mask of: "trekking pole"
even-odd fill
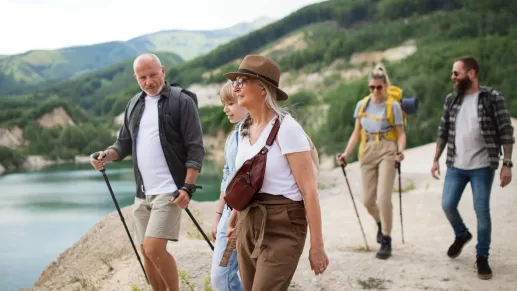
[[[199,231],[207,242],[212,250],[213,252],[214,248],[214,247],[210,241],[206,234],[196,220],[188,208],[188,206],[185,210],[193,222],[196,226]],[[174,198],[177,198],[179,194],[179,191],[177,190],[172,193],[172,194]]]
[[[401,184],[401,166],[400,162],[396,162],[395,167],[397,168],[398,172],[399,191],[399,204],[400,216],[401,226],[402,240],[403,245],[404,243],[404,236],[403,225],[402,206]]]
[[[105,172],[105,169],[100,169],[102,170],[99,170],[103,175],[105,181],[110,192],[113,201],[116,207],[121,220],[123,224],[134,251],[137,258],[139,262],[146,279],[146,280],[149,285],[149,281],[143,265],[134,243],[130,234],[127,226],[115,196],[110,184],[107,176]],[[100,152],[95,152],[92,157],[95,159],[99,158]]]
[[[359,215],[352,192],[351,187],[348,180],[345,168],[346,164],[346,162],[344,159],[340,159],[344,162],[343,163],[341,166],[342,170],[346,180],[350,194],[354,207],[356,214],[357,217],[359,222],[363,237],[365,242],[366,250],[369,251],[369,247],[367,242],[365,234]],[[341,156],[340,155],[338,152],[337,157]]]

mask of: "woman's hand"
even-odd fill
[[[336,157],[336,161],[339,166],[343,165],[341,164],[346,164],[346,162],[348,155],[345,151],[344,153],[342,153],[337,156]]]
[[[221,215],[220,213],[216,213],[213,219],[211,231],[211,239],[214,243],[216,241],[216,237],[218,225],[219,221],[220,221]]]
[[[233,226],[228,225],[227,230],[227,232],[226,237],[229,238],[230,238],[233,233],[233,232],[235,229],[235,227]]]
[[[321,218],[321,212],[317,192],[317,188],[315,178],[312,170],[312,160],[310,152],[287,153],[287,156],[293,175],[302,194],[304,200],[306,213],[310,232],[311,244],[309,255],[309,259],[312,269],[316,275],[322,274],[327,268],[329,261],[324,249]]]
[[[311,246],[309,253],[309,259],[311,267],[311,271],[312,269],[316,275],[322,274],[326,270],[327,266],[328,268],[329,260],[324,250],[324,246]]]
[[[400,163],[400,162],[404,160],[404,154],[401,152],[397,152],[396,155],[395,160],[396,158],[396,161]]]
[[[236,210],[232,210],[230,217],[228,220],[227,232],[226,236],[227,238],[231,237],[235,229],[237,221],[237,217],[238,213]]]

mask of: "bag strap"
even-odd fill
[[[266,142],[266,145],[270,147],[276,138],[277,134],[279,130],[280,124],[279,118],[277,118],[270,133]]]

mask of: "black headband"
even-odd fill
[[[251,74],[262,78],[270,82],[276,86],[277,87],[278,87],[278,83],[272,79],[268,77],[254,72],[249,70],[243,69],[238,69],[239,70],[236,72],[242,73]]]

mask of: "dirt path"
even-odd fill
[[[471,188],[467,188],[458,208],[475,238],[464,248],[462,255],[452,261],[446,255],[446,251],[453,240],[453,232],[441,209],[441,196],[443,179],[435,180],[430,177],[429,170],[435,144],[431,144],[408,150],[402,167],[403,189],[410,190],[402,193],[405,245],[401,241],[398,193],[394,193],[393,200],[394,217],[393,226],[393,256],[384,262],[374,257],[379,245],[375,242],[376,226],[360,202],[360,179],[358,163],[351,164],[346,168],[370,248],[369,252],[365,251],[363,238],[348,190],[340,167],[322,173],[320,195],[323,215],[324,237],[330,264],[325,274],[317,277],[311,272],[308,260],[309,244],[305,249],[293,281],[291,290],[416,290],[517,290],[517,257],[513,244],[517,240],[515,206],[517,202],[517,179],[515,170],[513,183],[503,189],[499,187],[499,177],[497,171],[491,199],[492,227],[492,245],[490,261],[494,276],[490,281],[478,280],[475,267],[476,218],[474,213]],[[29,290],[131,290],[134,283],[141,290],[152,290],[145,286],[141,270],[117,214],[113,213],[100,222],[86,235],[45,270],[34,288]],[[203,281],[210,275],[211,251],[186,214],[184,214],[182,235],[179,243],[169,243],[168,250],[175,255],[184,278],[197,286],[193,289],[189,288],[185,282],[181,290],[205,290]],[[208,232],[215,203],[193,203],[190,207]],[[131,225],[130,207],[124,210],[127,223]],[[442,177],[446,169],[442,157]]]

